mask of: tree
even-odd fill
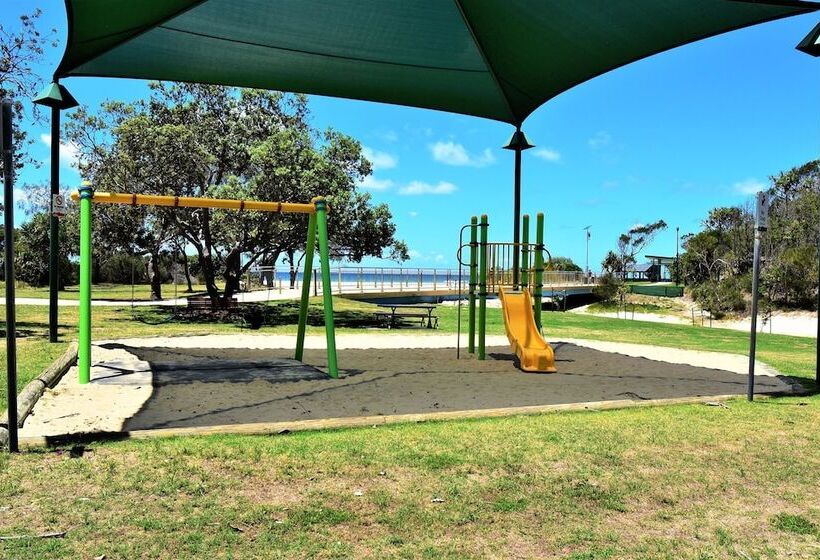
[[[666,222],[661,220],[645,225],[636,225],[625,233],[620,235],[618,239],[618,254],[620,270],[623,281],[627,270],[630,266],[635,264],[637,255],[648,245],[651,243],[659,232],[667,228]]]
[[[583,271],[583,269],[573,262],[571,258],[560,256],[553,257],[547,264],[546,270],[557,271]]]
[[[44,34],[38,28],[38,21],[42,14],[41,9],[34,9],[31,13],[19,16],[20,25],[18,29],[12,29],[0,23],[0,99],[12,98],[16,125],[13,132],[13,137],[17,152],[16,166],[19,170],[25,165],[38,163],[27,156],[27,148],[32,142],[27,136],[26,129],[19,124],[26,119],[24,100],[28,100],[43,85],[33,67],[43,59],[44,49],[48,46],[57,47],[55,28]],[[2,175],[2,161],[0,161],[0,175]],[[33,116],[37,117],[36,108]]]
[[[317,195],[328,196],[331,208],[329,224],[332,255],[356,262],[367,256],[381,256],[385,251],[399,259],[407,258],[406,246],[395,238],[395,227],[387,205],[375,205],[367,193],[357,192],[356,184],[372,170],[357,141],[333,130],[321,134],[309,126],[306,96],[203,85],[153,83],[149,100],[131,104],[107,103],[96,116],[79,110],[67,128],[69,137],[79,146],[81,170],[95,185],[118,191],[184,196],[233,198],[255,200],[308,202]],[[229,212],[206,209],[145,209],[138,236],[133,235],[134,225],[126,229],[133,240],[131,249],[149,254],[156,263],[161,251],[172,249],[180,237],[197,252],[198,264],[209,295],[214,303],[227,300],[239,289],[239,280],[246,270],[264,257],[274,264],[282,255],[294,266],[300,261],[307,235],[307,220],[304,216],[255,212]],[[217,276],[224,278],[224,292],[217,287]]]
[[[34,215],[18,229],[15,238],[15,258],[16,278],[32,286],[44,286],[48,284],[49,278],[49,261],[48,257],[50,221],[48,212],[41,212]],[[65,227],[61,223],[60,232],[61,250],[59,255],[61,284],[63,288],[66,282],[74,279],[73,269],[68,253],[70,247],[65,238]]]

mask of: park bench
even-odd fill
[[[187,308],[190,310],[208,310],[212,309],[212,304],[210,296],[192,296],[187,299]],[[238,305],[238,299],[232,296],[228,302],[227,308],[232,309],[236,308]]]
[[[435,307],[434,305],[413,305],[383,304],[380,306],[391,310],[389,311],[381,311],[374,313],[376,320],[388,328],[395,328],[405,326],[414,326],[417,322],[420,328],[428,328],[433,329],[438,327],[438,316],[433,314]]]

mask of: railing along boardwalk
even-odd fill
[[[331,269],[332,291],[334,295],[395,293],[406,294],[430,293],[435,294],[457,294],[459,287],[459,270],[446,268],[374,267],[336,267]],[[269,290],[279,293],[302,289],[302,271],[297,272],[291,285],[291,272],[287,269],[265,266],[253,267],[244,278],[246,290]],[[545,290],[590,286],[594,284],[595,278],[589,278],[581,271],[544,271],[543,276],[543,285]],[[503,278],[512,277],[511,269],[497,268],[489,272],[501,284]],[[313,274],[311,293],[315,295],[321,293],[321,282],[318,275]],[[461,287],[464,292],[469,281],[469,272],[461,270]],[[534,276],[528,284],[534,284]],[[533,276],[534,272],[530,271],[527,276]]]

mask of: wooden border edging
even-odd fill
[[[408,423],[416,423],[436,421],[494,418],[564,412],[599,411],[632,408],[721,402],[743,397],[742,394],[656,399],[642,401],[620,400],[497,408],[426,413],[349,417],[264,423],[255,423],[139,430],[119,433],[99,433],[70,434],[63,436],[33,436],[20,438],[20,446],[37,447],[65,444],[75,440],[114,439],[144,439],[169,437],[220,435],[273,435],[299,431],[328,430]],[[755,395],[759,400],[782,394],[761,394]],[[799,396],[799,393],[787,393],[782,396]]]
[[[18,395],[17,415],[18,419],[18,428],[22,428],[25,420],[47,387],[54,387],[76,361],[78,353],[78,345],[76,341],[72,341],[63,354],[53,362],[39,375],[30,381]],[[8,439],[8,411],[4,410],[0,416],[0,447],[6,447]]]

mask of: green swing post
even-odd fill
[[[92,258],[91,254],[92,246],[92,201],[94,194],[93,188],[85,183],[79,190],[80,206],[80,279],[79,327],[78,370],[80,384],[90,383],[91,347],[91,272]]]
[[[478,360],[485,360],[486,313],[487,279],[487,250],[488,228],[488,216],[485,214],[481,216],[480,227],[479,266],[479,307],[478,330]]]
[[[534,318],[538,331],[542,332],[542,299],[544,263],[543,255],[544,247],[544,213],[538,213],[536,220],[536,240],[534,260],[535,273],[534,300]]]
[[[310,294],[313,260],[315,251],[316,231],[316,214],[309,214],[308,233],[305,252],[305,258],[300,305],[296,347],[295,356],[296,360],[302,361],[303,355]]]
[[[469,274],[468,318],[468,353],[475,353],[475,336],[476,332],[475,317],[475,295],[477,279],[477,226],[478,220],[476,216],[472,216],[470,223],[470,247]]]
[[[528,288],[529,260],[529,253],[528,249],[529,239],[529,215],[525,213],[522,217],[521,251],[520,264],[520,286],[522,290]]]
[[[325,199],[320,197],[313,200],[316,210],[316,220],[321,266],[322,279],[327,350],[328,374],[333,378],[338,378],[338,371],[335,338],[335,331],[330,270],[327,219],[327,203]]]

